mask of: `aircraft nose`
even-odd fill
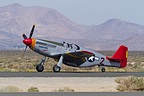
[[[32,39],[24,39],[23,42],[25,45],[30,46],[32,43]]]

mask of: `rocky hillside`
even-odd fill
[[[85,47],[90,48],[96,50],[114,50],[121,44],[128,46],[130,50],[144,50],[144,43],[143,45],[144,37],[144,26],[132,23],[118,19],[111,19],[107,21],[102,24],[93,26],[87,26],[81,25],[71,21],[71,20],[64,16],[56,10],[44,7],[35,6],[31,7],[26,7],[16,3],[16,4],[9,5],[4,7],[0,7],[0,49],[20,49],[24,48],[22,41],[23,38],[20,36],[24,33],[28,35],[30,31],[33,24],[36,24],[36,29],[34,34],[33,37],[52,39],[53,40],[60,41],[65,40],[69,42],[73,42]]]
[[[143,50],[144,48],[143,44],[144,38],[143,39],[144,31],[144,26],[132,23],[117,19],[111,19],[107,21],[102,24],[99,25],[94,27],[86,32],[87,35],[86,34],[85,38],[89,38],[87,36],[90,36],[89,40],[94,41],[93,46],[97,47],[97,45],[99,45],[98,47],[105,50],[107,48],[114,49],[121,44],[123,44],[129,47],[130,50]],[[96,43],[98,44],[95,44]]]

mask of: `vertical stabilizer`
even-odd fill
[[[127,66],[128,50],[128,47],[127,47],[123,45],[121,45],[111,58],[107,57],[107,59],[111,61],[115,61],[120,62],[120,67],[123,68]]]

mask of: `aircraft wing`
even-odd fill
[[[63,53],[64,60],[68,63],[75,64],[77,64],[73,66],[79,66],[83,63],[86,62],[85,56],[86,57],[94,56],[95,54],[91,52],[87,51],[77,51],[75,52],[68,52],[64,54]]]
[[[68,52],[64,54],[64,58],[66,56],[74,58],[80,58],[94,56],[95,54],[94,53],[87,51],[77,51],[75,52]]]

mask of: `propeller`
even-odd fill
[[[32,36],[35,28],[35,25],[33,25],[32,29],[29,36],[29,38],[30,40]]]
[[[27,47],[26,45],[23,55],[23,57],[24,57]]]
[[[27,37],[24,33],[22,36],[24,38],[23,43],[26,45],[23,55],[24,58],[24,56],[28,46],[30,46],[32,43],[32,39],[31,38],[33,34],[35,28],[35,24],[34,26],[33,24],[30,34],[28,39]]]
[[[27,39],[27,36],[24,34],[22,35],[24,39]]]

